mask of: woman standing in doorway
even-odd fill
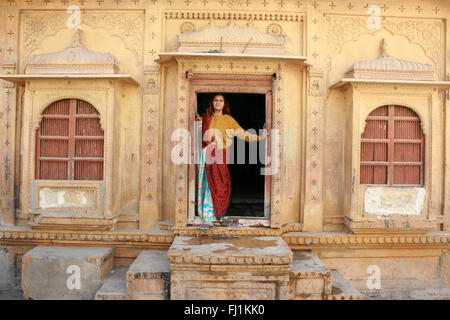
[[[203,116],[196,114],[196,121],[202,121],[202,150],[199,168],[198,193],[198,202],[199,214],[202,219],[202,223],[199,228],[200,231],[207,231],[215,228],[214,221],[221,221],[228,207],[231,193],[231,180],[228,165],[228,148],[230,147],[235,136],[249,142],[258,141],[266,137],[266,129],[261,137],[244,130],[230,114],[230,108],[224,94],[215,94],[211,100],[209,106]]]

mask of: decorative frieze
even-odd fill
[[[296,14],[272,13],[262,13],[240,12],[198,12],[180,11],[172,12],[174,11],[165,12],[165,19],[184,20],[188,19],[197,20],[228,20],[232,19],[237,20],[274,21],[282,21],[299,22],[303,19],[302,15]]]
[[[7,244],[59,245],[68,244],[108,246],[129,247],[154,248],[162,248],[169,249],[174,237],[171,233],[161,234],[157,234],[133,232],[123,232],[79,231],[62,231],[34,230],[0,229],[0,243]]]
[[[450,248],[450,232],[431,232],[427,234],[392,234],[388,235],[382,234],[373,235],[367,234],[350,234],[342,232],[324,233],[306,233],[292,232],[281,234],[275,229],[261,228],[252,228],[242,229],[242,234],[233,233],[235,229],[225,234],[231,236],[281,236],[292,250],[298,250],[326,248],[425,248],[433,249],[440,248]],[[76,245],[110,246],[125,247],[154,248],[169,248],[175,236],[172,232],[153,233],[139,232],[75,231],[54,231],[50,230],[10,229],[3,227],[0,231],[0,243],[14,245],[61,245],[65,244]],[[195,235],[196,228],[189,228],[194,231],[190,234],[185,233],[186,236]],[[220,227],[208,232],[212,233]]]

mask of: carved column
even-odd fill
[[[187,226],[188,194],[188,164],[180,163],[176,167],[176,191],[175,217],[176,226],[181,227]],[[179,83],[177,93],[177,103],[176,126],[177,129],[181,129],[188,130],[188,118],[189,110],[188,106],[189,96],[189,83],[186,77],[186,68],[185,63],[178,61],[178,81]],[[183,159],[183,154],[182,152],[178,155]]]
[[[0,223],[3,225],[14,225],[15,221],[15,193],[14,195],[15,169],[16,119],[16,101],[17,90],[16,85],[2,80],[2,89],[0,111],[0,169]],[[12,74],[16,73],[16,67],[18,52],[17,39],[19,15],[19,11],[15,9],[3,9],[0,18],[0,34],[4,35],[1,40],[4,45],[1,52],[2,66],[2,73],[7,74]]]
[[[139,225],[141,229],[151,227],[160,217],[160,199],[158,190],[159,154],[159,121],[160,117],[159,108],[159,92],[160,88],[159,73],[159,66],[151,66],[144,71],[144,89],[143,96],[142,119],[141,173],[140,211]]]
[[[144,71],[142,108],[141,145],[141,181],[140,194],[139,217],[139,228],[143,229],[151,227],[161,219],[161,193],[160,188],[161,184],[160,142],[160,107],[159,103],[160,87],[160,70],[158,65],[153,60],[157,58],[157,52],[160,52],[161,25],[160,12],[155,1],[145,12],[145,21],[144,58]]]
[[[324,147],[323,130],[323,103],[322,99],[323,91],[323,73],[318,69],[308,69],[307,84],[306,126],[305,164],[306,168],[305,173],[305,197],[304,206],[303,229],[306,231],[321,231],[323,227],[323,173],[323,153]]]

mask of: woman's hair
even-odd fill
[[[213,103],[216,96],[222,96],[224,100],[224,106],[223,111],[222,109],[223,114],[230,114],[230,110],[228,101],[226,96],[222,93],[215,93],[210,100],[209,107],[208,107],[207,111],[210,110],[210,114],[212,115],[214,111]]]
[[[215,97],[218,96],[222,96],[224,100],[224,107],[222,111],[224,115],[225,114],[231,115],[230,114],[230,110],[228,101],[226,97],[223,93],[215,93],[210,100],[209,106],[208,107],[203,115],[202,133],[202,137],[204,137],[205,132],[209,129],[211,118],[214,112],[213,102]],[[204,144],[203,147],[205,146]]]

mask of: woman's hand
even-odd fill
[[[263,127],[264,131],[263,129],[263,133],[260,137],[261,141],[262,140],[266,139],[267,135],[266,122]]]
[[[196,121],[202,121],[202,116],[201,116],[197,113],[195,117]]]

